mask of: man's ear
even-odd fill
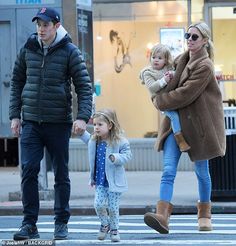
[[[59,22],[58,21],[55,25],[56,28],[58,29],[60,27],[61,23]]]

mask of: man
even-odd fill
[[[24,216],[22,225],[14,235],[14,240],[22,240],[35,238],[39,237],[36,223],[38,219],[39,207],[38,180],[38,174],[40,170],[40,162],[43,157],[45,145],[51,157],[55,178],[55,200],[54,204],[55,222],[54,239],[66,239],[68,235],[68,230],[67,225],[70,215],[69,207],[70,189],[70,182],[68,169],[69,141],[72,129],[75,134],[82,134],[86,128],[86,124],[91,116],[92,100],[92,93],[90,79],[84,62],[80,52],[76,46],[72,44],[71,39],[60,23],[60,16],[54,9],[45,7],[38,11],[37,15],[31,20],[36,22],[37,33],[31,35],[20,52],[15,63],[11,85],[9,115],[11,122],[11,128],[14,135],[19,136],[22,127],[20,140],[21,152],[22,178],[21,184],[22,188],[22,194],[23,212]],[[71,81],[73,82],[77,96],[78,104],[78,112],[77,119],[72,122]]]

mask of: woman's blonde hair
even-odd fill
[[[150,57],[150,61],[152,56],[153,57],[156,53],[159,53],[164,56],[166,63],[165,65],[168,67],[172,67],[173,62],[171,52],[168,46],[166,45],[161,44],[157,44],[153,46],[151,50]]]
[[[209,55],[209,57],[213,62],[214,58],[214,48],[213,43],[211,39],[211,32],[209,26],[204,22],[199,22],[191,24],[188,28],[188,30],[193,27],[197,28],[201,34],[203,38],[207,38],[208,41],[206,45],[205,46]]]
[[[108,139],[108,144],[112,145],[116,143],[120,140],[123,133],[123,131],[121,128],[115,111],[111,109],[104,109],[97,111],[93,114],[92,119],[98,118],[105,122],[109,125],[111,125],[111,129],[109,131]],[[101,140],[100,137],[99,137],[94,134],[93,133],[92,138],[99,141]]]

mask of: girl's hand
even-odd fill
[[[167,83],[172,79],[174,75],[174,71],[167,71],[164,75],[164,77]]]
[[[115,156],[111,154],[110,156],[109,154],[109,158],[111,162],[114,162],[115,160]]]
[[[168,73],[168,72],[164,74],[164,78],[167,83],[170,81],[170,77]]]
[[[174,71],[168,71],[164,74],[167,74],[171,80],[174,76]]]

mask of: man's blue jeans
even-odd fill
[[[164,146],[163,158],[164,168],[161,180],[160,191],[160,200],[170,202],[172,198],[173,194],[173,188],[174,182],[176,175],[178,164],[181,154],[178,146],[175,140],[173,133],[167,137],[165,141]],[[194,167],[195,165],[195,171],[197,178],[198,182],[199,196],[200,202],[209,202],[211,195],[211,179],[209,171],[209,167],[208,160],[204,160],[202,161],[196,161]]]
[[[66,123],[59,124],[51,123],[42,123],[40,124],[36,122],[24,121],[22,124],[22,130],[20,142],[21,146],[21,154],[22,176],[21,186],[22,190],[22,198],[24,218],[22,224],[34,224],[38,221],[39,205],[38,180],[38,174],[40,170],[40,163],[44,154],[44,147],[46,147],[51,158],[55,177],[55,182],[54,186],[55,196],[54,208],[55,216],[55,223],[67,223],[70,216],[69,208],[70,188],[70,183],[68,166],[69,156],[69,141],[71,134],[71,130],[72,124]]]

